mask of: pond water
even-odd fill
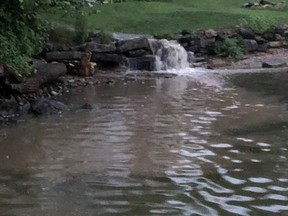
[[[288,215],[288,115],[287,106],[288,78],[287,74],[248,74],[228,76],[203,74],[203,75],[180,76],[168,79],[140,79],[135,82],[84,88],[65,95],[64,100],[72,107],[77,107],[86,102],[94,106],[94,110],[73,111],[62,116],[44,117],[0,128],[0,216],[64,216],[124,215],[128,216],[157,215],[216,215]]]

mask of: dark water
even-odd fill
[[[288,215],[288,115],[286,98],[288,82],[283,82],[284,75],[276,79],[263,75],[237,75],[225,82],[219,77],[204,75],[205,76],[178,77],[167,79],[141,80],[123,85],[91,87],[66,95],[65,99],[73,108],[85,102],[93,104],[94,110],[74,112],[58,117],[34,119],[20,124],[0,129],[0,216],[16,216],[117,215],[137,216],[148,215],[277,215]],[[255,84],[251,88],[250,81]]]

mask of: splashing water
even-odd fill
[[[157,40],[153,39],[149,39],[149,41],[153,51],[153,53],[156,57],[155,66],[156,70],[159,71],[175,69],[180,69],[189,68],[188,54],[184,48],[176,41],[169,41],[165,39]]]

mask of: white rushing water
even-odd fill
[[[155,64],[155,68],[158,73],[171,73],[179,75],[177,76],[193,77],[194,80],[207,86],[212,86],[218,88],[222,88],[223,84],[222,77],[208,71],[204,68],[194,68],[189,65],[194,62],[195,57],[193,52],[187,52],[177,41],[173,40],[169,41],[165,39],[158,40],[154,39],[149,39],[150,45],[152,49],[153,53],[156,57]]]
[[[156,57],[155,67],[157,71],[169,70],[174,69],[178,70],[181,69],[189,68],[188,54],[184,48],[176,41],[169,41],[165,39],[158,40],[154,39],[149,39],[149,41],[153,51],[153,53]]]

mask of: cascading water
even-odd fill
[[[149,39],[150,44],[153,52],[156,58],[155,63],[155,69],[158,71],[177,69],[177,70],[187,68],[189,68],[189,62],[193,57],[193,53],[187,53],[185,49],[176,41],[169,41],[165,39],[158,40],[154,39]]]
[[[223,84],[222,79],[218,76],[211,73],[205,73],[205,69],[198,68],[196,69],[189,66],[195,61],[195,57],[193,52],[188,52],[176,41],[169,41],[165,39],[158,40],[154,39],[148,39],[152,50],[155,57],[155,67],[154,65],[156,71],[160,71],[171,72],[175,74],[193,77],[193,79],[208,86],[212,86],[217,88],[221,88]]]

